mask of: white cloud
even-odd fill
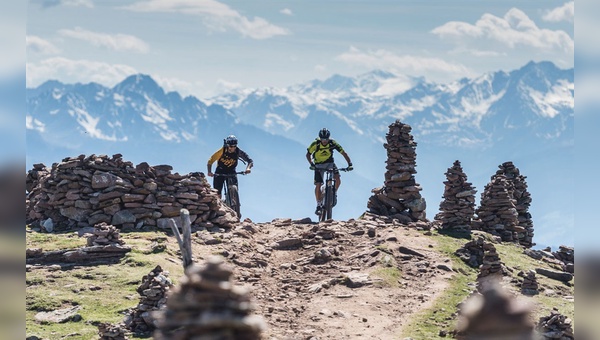
[[[80,7],[94,8],[93,0],[32,0],[31,3],[35,3],[39,4],[42,8],[48,8],[57,6]]]
[[[112,87],[129,75],[140,73],[136,69],[127,65],[114,64],[85,60],[73,60],[61,57],[55,57],[43,60],[37,63],[27,63],[26,68],[26,81],[28,87],[34,87],[49,79],[56,79],[65,82],[79,82],[84,83],[95,82],[108,87]]]
[[[26,47],[28,52],[43,54],[47,55],[60,53],[60,49],[48,41],[41,38],[37,36],[29,35],[26,38]]]
[[[523,46],[532,47],[538,49],[553,50],[557,50],[572,54],[574,51],[574,40],[565,32],[561,30],[554,31],[546,29],[540,29],[525,13],[518,9],[512,7],[502,18],[489,14],[484,14],[474,25],[464,22],[453,21],[447,23],[430,31],[442,38],[459,38],[461,43],[466,43],[470,39],[489,40],[502,43],[503,45],[513,49]]]
[[[95,46],[102,47],[118,51],[132,51],[142,53],[147,53],[149,49],[148,45],[140,39],[134,36],[123,34],[116,34],[112,35],[103,33],[99,33],[86,30],[76,26],[75,30],[63,29],[58,31],[61,36],[83,40]]]
[[[468,76],[474,74],[470,69],[463,65],[448,62],[438,58],[433,58],[419,57],[408,55],[398,55],[384,49],[364,51],[354,47],[350,47],[349,51],[337,56],[336,60],[345,62],[349,64],[366,67],[370,69],[377,69],[388,70],[394,73],[399,73],[417,76],[421,76],[426,74],[433,78],[440,79],[451,79]]]
[[[563,6],[555,8],[547,12],[543,17],[544,20],[554,22],[559,22],[563,21],[570,22],[574,22],[574,1],[572,1],[564,4]]]
[[[32,117],[33,116],[26,115],[26,129],[32,130],[36,130],[40,132],[44,132],[45,130],[45,124],[44,124],[40,121]]]
[[[281,10],[280,9],[280,13],[287,15],[291,15],[289,16],[293,15],[293,13],[289,8],[285,8]]]
[[[314,70],[321,73],[326,71],[327,70],[327,66],[326,65],[318,64],[316,66],[315,64]]]
[[[286,35],[290,33],[287,29],[271,24],[263,18],[255,17],[251,19],[230,8],[228,5],[212,0],[149,0],[151,1],[139,2],[121,8],[141,12],[166,12],[181,13],[200,16],[204,25],[205,25],[212,31],[225,32],[231,29],[240,33],[244,36],[256,39],[265,39],[280,35]]]

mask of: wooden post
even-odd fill
[[[183,264],[184,270],[193,263],[192,257],[191,240],[191,223],[189,215],[189,211],[186,209],[180,209],[180,216],[183,223],[182,229],[183,233],[183,238],[179,231],[179,230],[174,219],[169,219],[168,223],[174,234],[178,242],[181,252],[183,260]]]

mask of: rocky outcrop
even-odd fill
[[[574,339],[573,323],[571,319],[559,313],[559,312],[556,308],[551,311],[550,315],[544,316],[540,318],[536,326],[536,331],[540,334],[542,339],[553,339],[570,340]]]
[[[416,143],[412,138],[410,125],[404,124],[398,120],[389,126],[389,131],[386,135],[387,143],[383,144],[387,152],[386,170],[384,186],[372,190],[373,194],[369,199],[367,205],[369,212],[380,215],[390,216],[406,222],[419,221],[426,221],[426,203],[419,192],[423,189],[415,181],[416,167]]]
[[[558,251],[552,253],[554,257],[563,263],[563,271],[574,274],[574,248],[561,245]]]
[[[172,218],[178,221],[181,209],[188,209],[192,225],[209,228],[215,226],[229,228],[239,221],[234,212],[222,203],[216,191],[210,186],[203,173],[192,173],[185,175],[171,173],[172,167],[168,165],[149,166],[146,162],[134,167],[132,162],[124,161],[119,153],[110,157],[103,155],[95,155],[66,158],[59,163],[53,163],[51,170],[42,164],[37,164],[27,173],[26,184],[26,223],[53,225],[54,229],[93,226],[103,222],[122,228],[142,228],[146,226],[169,229],[168,220]],[[47,223],[49,218],[54,223]]]
[[[451,168],[449,168],[445,174],[447,179],[444,183],[445,187],[443,196],[443,200],[440,204],[440,212],[433,218],[440,223],[439,232],[449,232],[469,235],[471,230],[471,223],[474,216],[475,208],[475,195],[476,191],[470,182],[467,181],[467,177],[462,168],[460,161],[456,160]]]

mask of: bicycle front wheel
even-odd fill
[[[237,217],[241,219],[240,204],[239,196],[238,191],[238,187],[235,185],[231,185],[229,188],[229,194],[230,204],[229,206],[236,212],[237,216]]]
[[[332,212],[334,196],[334,190],[332,186],[327,186],[325,192],[325,200],[323,208],[322,220],[324,221],[325,220],[332,219]]]

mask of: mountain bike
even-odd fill
[[[319,221],[324,221],[332,218],[332,209],[337,203],[336,188],[335,190],[336,183],[333,166],[325,169],[317,169],[324,173],[325,173],[324,179],[325,185],[321,185],[321,196],[322,208],[319,215]],[[351,169],[347,168],[339,168],[338,171],[351,171]]]
[[[241,219],[241,215],[240,208],[241,205],[239,197],[239,192],[236,179],[238,174],[242,175],[246,175],[246,173],[242,171],[229,174],[214,174],[215,177],[225,177],[225,181],[223,187],[224,198],[224,203],[236,212],[238,218]]]

